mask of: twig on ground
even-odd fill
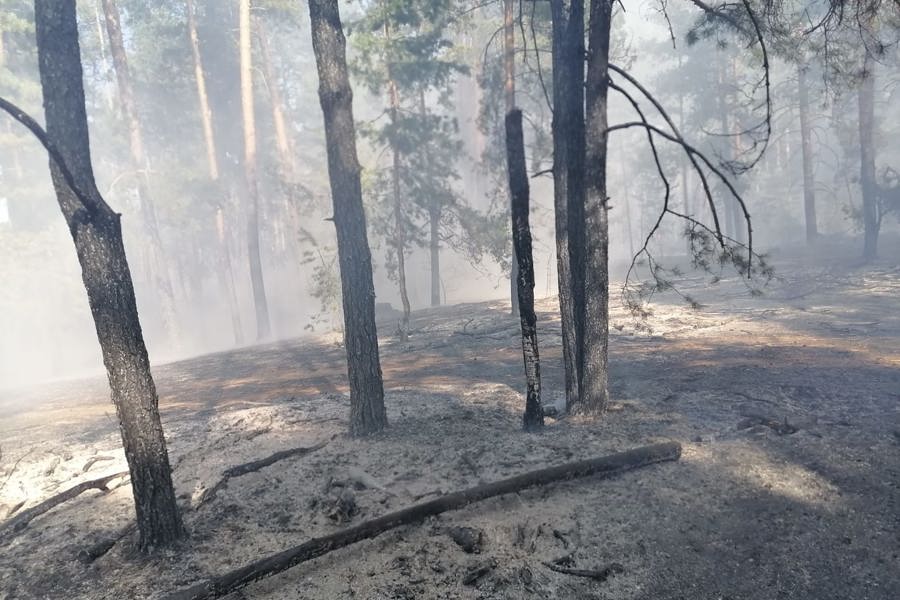
[[[227,486],[229,480],[260,470],[282,460],[293,457],[305,455],[316,451],[328,445],[329,439],[309,447],[301,447],[280,451],[262,459],[257,460],[231,467],[225,470],[220,480],[211,488],[203,493],[195,508],[199,508],[213,499],[217,493]]]
[[[618,563],[612,563],[599,569],[577,569],[560,566],[550,562],[544,562],[543,564],[550,569],[555,572],[572,576],[589,578],[599,582],[606,581],[611,575],[624,572],[624,567]]]

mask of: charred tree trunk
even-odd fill
[[[198,101],[207,159],[209,176],[216,188],[216,193],[222,193],[219,184],[219,165],[210,104],[206,84],[206,78],[201,57],[193,0],[186,0],[186,7],[189,37],[191,45],[195,79],[197,88]],[[226,231],[226,223],[222,204],[217,209],[214,224],[219,245],[219,254],[217,262],[217,276],[222,294],[227,296],[235,341],[238,345],[243,344],[243,331],[240,314],[240,307],[237,299],[232,264]]]
[[[526,432],[543,428],[543,411],[541,403],[541,387],[540,366],[534,298],[534,270],[532,250],[532,240],[529,222],[529,188],[525,154],[521,110],[515,109],[507,114],[505,123],[507,160],[511,201],[512,225],[512,234],[518,267],[517,289],[522,337],[522,345],[527,389],[523,425]]]
[[[239,31],[241,103],[243,118],[244,146],[244,168],[247,199],[247,216],[248,258],[254,302],[257,328],[257,340],[267,339],[271,334],[269,314],[260,254],[259,197],[256,152],[257,154],[252,69],[250,22],[250,0],[240,0]]]
[[[608,200],[606,179],[608,70],[612,9],[612,0],[591,0],[589,38],[588,67],[586,82],[586,122],[584,238],[585,258],[582,353],[581,394],[578,412],[596,414],[603,412],[608,404],[608,308],[609,292],[608,261]]]
[[[806,66],[799,66],[798,71],[798,89],[802,160],[804,207],[806,238],[807,244],[812,245],[818,237],[815,191],[815,178],[813,168],[813,155],[811,135],[809,97]]]
[[[868,261],[876,258],[879,232],[879,225],[877,201],[876,195],[877,191],[875,177],[874,103],[875,89],[874,61],[867,53],[864,65],[863,78],[858,91],[860,161],[860,180],[863,202],[864,247],[863,258]]]
[[[568,219],[570,154],[569,146],[574,127],[578,126],[572,108],[573,96],[579,95],[575,88],[581,88],[583,58],[574,54],[576,44],[569,29],[569,6],[562,0],[551,0],[552,18],[553,96],[554,110],[552,119],[555,234],[557,265],[558,291],[561,320],[566,401],[567,409],[578,404],[577,340],[573,304],[573,282],[571,266],[571,244]]]
[[[507,114],[515,109],[515,10],[516,0],[504,0],[504,6],[504,90],[505,110]],[[515,255],[515,246],[513,243],[511,253],[510,290],[511,312],[515,316],[518,312],[518,302],[517,279],[518,262]]]
[[[115,0],[102,0],[104,16],[109,42],[109,46],[118,87],[121,110],[129,130],[132,167],[137,177],[137,189],[140,209],[148,237],[152,277],[158,291],[164,328],[173,343],[178,344],[180,335],[177,323],[177,315],[174,291],[160,234],[156,210],[150,193],[149,178],[149,164],[144,145],[142,128],[135,98],[121,27],[119,10]]]
[[[110,385],[132,483],[141,548],[145,551],[168,544],[184,536],[184,530],[176,504],[165,440],[158,410],[158,399],[139,320],[132,280],[123,245],[120,218],[103,200],[96,186],[92,169],[74,0],[35,0],[36,36],[48,141],[56,146],[65,168],[51,160],[51,170],[58,201],[74,241]],[[70,177],[68,182],[62,168],[68,169]]]
[[[344,324],[344,339],[348,362],[351,408],[350,427],[352,435],[364,435],[382,430],[388,425],[383,399],[383,387],[375,322],[374,301],[375,297],[370,249],[368,245],[352,107],[352,91],[349,83],[346,60],[346,44],[341,24],[337,0],[308,0],[313,44],[319,78],[319,95],[324,117],[329,174],[333,203],[341,277]]]

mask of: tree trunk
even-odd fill
[[[818,236],[816,212],[815,187],[815,179],[813,169],[813,155],[811,137],[809,98],[807,78],[807,67],[800,65],[798,69],[798,89],[802,160],[804,207],[806,238],[806,242],[810,245],[814,243]]]
[[[227,297],[232,324],[235,344],[240,346],[244,341],[242,323],[240,313],[240,306],[237,296],[234,278],[225,218],[223,209],[220,205],[216,211],[216,232],[219,245],[218,261],[219,265],[217,270],[220,288]]]
[[[440,206],[432,205],[429,210],[430,240],[431,302],[431,306],[435,307],[441,305],[441,285],[440,262],[440,229],[441,211]]]
[[[572,296],[572,280],[570,260],[570,247],[567,217],[568,185],[570,117],[569,104],[578,73],[574,68],[569,48],[571,44],[568,36],[568,7],[563,0],[551,0],[552,17],[553,109],[552,123],[555,234],[557,266],[558,292],[561,320],[566,406],[570,407],[578,403],[578,372],[575,362],[577,356],[575,326]]]
[[[219,177],[219,170],[214,132],[212,122],[212,116],[206,84],[206,79],[201,56],[193,0],[186,0],[186,7],[189,35],[192,51],[195,78],[197,89],[200,114],[207,156],[208,169],[211,180],[218,181]]]
[[[149,164],[144,145],[142,129],[125,49],[118,7],[115,0],[102,0],[104,15],[110,46],[110,51],[116,76],[122,114],[128,125],[132,166],[137,176],[137,189],[140,208],[149,241],[149,250],[155,287],[159,294],[163,325],[171,341],[177,345],[180,337],[173,286],[169,275],[168,264],[161,239],[155,207],[150,193],[149,178]]]
[[[78,189],[84,192],[90,203],[86,206],[67,182],[59,166],[52,162],[51,171],[58,200],[74,241],[115,405],[133,489],[141,549],[145,551],[168,544],[184,536],[184,530],[176,504],[165,440],[158,410],[158,400],[139,320],[132,280],[125,254],[119,217],[102,199],[96,187],[91,162],[74,0],[35,0],[36,37],[48,139],[57,147]]]
[[[255,18],[254,23],[260,46],[260,54],[263,77],[269,94],[275,133],[276,148],[279,165],[279,174],[282,181],[289,184],[294,182],[295,174],[295,159],[292,140],[286,122],[286,116],[285,103],[281,91],[269,48],[268,39],[263,21]]]
[[[247,220],[248,256],[257,327],[257,340],[267,339],[271,335],[269,314],[260,254],[259,209],[259,195],[257,175],[256,142],[252,69],[250,19],[250,0],[240,0],[239,26],[240,74],[241,100],[244,140],[244,168],[247,199]]]
[[[588,63],[586,83],[586,103],[585,198],[584,221],[585,225],[584,248],[585,256],[582,355],[581,394],[579,412],[597,414],[604,411],[608,403],[608,315],[609,284],[608,269],[608,199],[606,186],[608,68],[612,10],[612,0],[591,0]]]
[[[351,407],[350,426],[352,435],[364,435],[382,430],[388,425],[383,399],[383,387],[375,322],[374,301],[375,297],[370,249],[368,245],[352,107],[352,91],[349,83],[346,60],[346,44],[341,24],[337,0],[308,0],[313,44],[319,78],[319,96],[324,117],[329,174],[332,196],[341,276],[345,348],[347,352]]]
[[[522,127],[522,112],[516,109],[507,114],[505,123],[507,160],[511,201],[512,225],[512,234],[518,267],[517,290],[522,337],[522,345],[526,379],[526,402],[523,420],[524,429],[528,432],[542,428],[544,423],[541,401],[541,386],[540,363],[534,302],[534,271],[531,232],[529,222],[529,188]]]
[[[206,151],[209,176],[216,188],[217,193],[222,193],[219,185],[219,170],[217,150],[212,120],[212,114],[206,84],[206,79],[201,56],[193,0],[186,0],[186,7],[189,37],[191,45],[199,107]],[[227,297],[236,345],[243,345],[243,331],[240,314],[240,308],[237,299],[231,257],[226,232],[226,227],[223,208],[220,203],[215,216],[215,226],[219,247],[217,266],[217,276],[221,293]]]
[[[506,114],[515,109],[515,10],[516,4],[515,0],[504,0],[504,88],[505,110]],[[518,301],[517,280],[518,262],[515,255],[515,245],[513,244],[511,254],[510,288],[511,312],[515,316],[518,312]]]
[[[860,161],[860,183],[862,191],[863,206],[864,244],[863,258],[868,261],[876,258],[879,232],[879,223],[877,209],[875,170],[874,111],[875,81],[874,68],[875,62],[867,53],[864,65],[863,78],[858,90]]]
[[[399,151],[394,140],[392,138],[390,142],[392,154],[392,169],[391,173],[392,183],[394,224],[393,241],[396,254],[398,283],[402,306],[402,316],[400,326],[400,340],[405,343],[408,339],[411,308],[407,289],[405,263],[405,231],[401,199],[400,171],[401,167]],[[387,72],[391,122],[396,127],[398,122],[400,105],[399,94],[396,83],[392,77],[390,64],[388,64]],[[385,39],[390,42],[391,36],[389,24],[386,19],[384,26]]]

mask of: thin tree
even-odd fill
[[[523,420],[524,430],[529,431],[540,429],[544,425],[541,398],[540,362],[537,333],[537,321],[534,306],[534,269],[532,249],[532,239],[529,221],[529,188],[526,164],[521,110],[515,109],[507,114],[505,121],[506,147],[511,205],[512,237],[515,251],[514,256],[518,263],[517,276],[517,293],[522,335],[522,344],[526,381],[526,402]]]
[[[515,78],[516,74],[515,63],[515,22],[515,0],[503,0],[504,18],[503,30],[504,34],[503,40],[504,72],[504,93],[505,115],[514,110],[516,106]],[[510,291],[511,311],[514,316],[518,313],[518,301],[517,280],[518,262],[515,256],[515,247],[513,243],[511,257],[510,284]]]
[[[156,209],[150,190],[149,175],[150,168],[143,137],[143,130],[138,110],[122,32],[120,14],[115,0],[102,0],[103,11],[109,43],[110,52],[116,77],[122,114],[128,126],[130,142],[130,151],[132,167],[137,177],[137,190],[140,209],[148,237],[153,277],[159,294],[164,327],[173,342],[177,343],[179,336],[175,298],[166,258],[161,238]]]
[[[188,31],[190,41],[199,108],[207,158],[208,175],[218,194],[219,190],[219,168],[217,151],[212,119],[212,111],[210,106],[206,83],[206,77],[200,51],[200,46],[193,0],[186,0],[186,8]],[[228,301],[235,342],[238,346],[243,343],[243,328],[241,320],[239,304],[237,298],[225,220],[223,201],[219,201],[216,211],[214,224],[219,245],[219,253],[217,263],[217,277],[221,288]]]
[[[401,189],[401,156],[396,140],[391,139],[391,148],[392,161],[391,170],[391,183],[393,199],[393,212],[394,222],[393,241],[397,264],[397,275],[402,307],[402,314],[399,331],[402,343],[408,340],[411,308],[407,289],[405,261],[406,241],[405,220]],[[400,97],[398,87],[393,75],[390,55],[386,61],[387,86],[389,101],[389,112],[391,124],[395,129],[399,124],[400,116]],[[384,33],[387,48],[389,53],[391,45],[391,29],[385,8]]]
[[[92,167],[76,15],[75,0],[35,0],[35,29],[47,131],[43,131],[36,122],[16,107],[0,98],[0,106],[28,128],[41,140],[50,155],[50,168],[58,202],[74,242],[109,381],[130,473],[139,533],[139,547],[144,551],[169,544],[183,537],[185,533],[176,503],[165,439],[158,409],[158,398],[140,325],[132,280],[125,253],[120,218],[102,198],[96,186]]]
[[[367,236],[352,106],[352,92],[349,82],[346,58],[346,43],[342,28],[337,0],[309,0],[312,39],[319,78],[319,96],[324,118],[329,172],[340,268],[344,322],[344,341],[347,354],[351,404],[350,429],[352,435],[364,435],[382,430],[387,424],[375,321],[374,303],[375,299],[371,257]]]
[[[862,192],[862,211],[864,234],[863,258],[868,261],[876,258],[880,223],[878,218],[877,191],[875,172],[874,107],[875,90],[874,59],[867,49],[862,72],[862,80],[857,91],[859,144],[860,154],[860,184]]]
[[[247,201],[247,222],[248,256],[256,319],[258,341],[270,337],[270,319],[260,253],[259,197],[257,170],[257,149],[253,91],[250,8],[251,0],[239,0],[239,44],[241,103],[244,144],[244,158],[243,163]]]
[[[811,136],[809,93],[809,85],[807,79],[808,65],[800,64],[797,68],[798,93],[801,142],[805,228],[807,244],[812,245],[818,237],[815,190],[815,179],[813,167],[814,159]]]

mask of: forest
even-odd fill
[[[0,600],[59,598],[250,599],[795,599],[900,599],[900,0],[0,0]]]

